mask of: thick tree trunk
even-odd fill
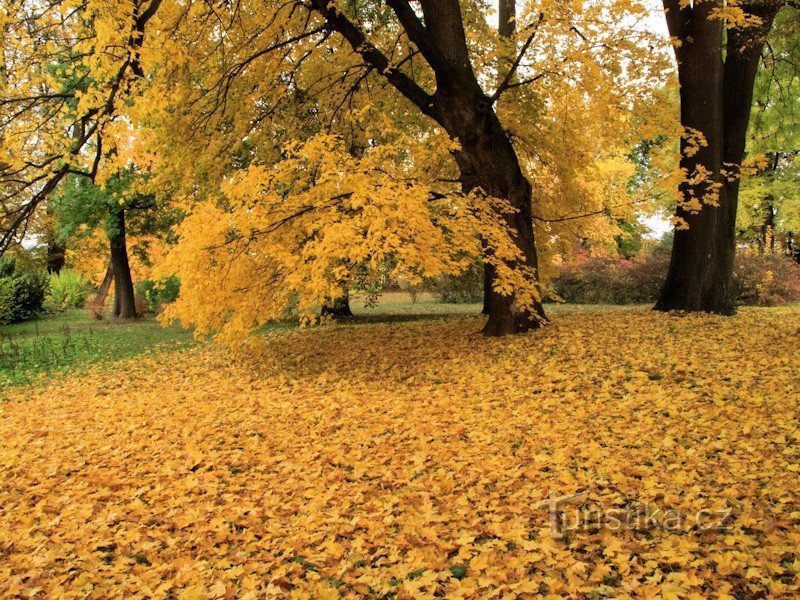
[[[428,40],[412,27],[411,34],[422,42],[432,44],[432,49],[423,51],[435,71],[437,88],[430,105],[435,119],[461,147],[452,153],[459,168],[462,189],[467,193],[479,189],[488,196],[506,200],[515,211],[510,214],[497,210],[496,219],[506,225],[518,252],[518,258],[507,266],[514,271],[526,271],[531,279],[526,283],[534,287],[538,271],[531,205],[531,186],[522,172],[517,155],[495,112],[492,101],[483,92],[471,64],[458,0],[423,0],[421,3]],[[501,294],[492,287],[489,297],[489,316],[483,331],[485,335],[496,336],[519,333],[538,328],[546,319],[541,302],[521,302],[522,293]],[[411,20],[406,12],[404,21]]]
[[[689,227],[676,230],[667,280],[655,308],[659,310],[704,311],[727,315],[735,313],[733,274],[735,254],[735,227],[740,182],[739,170],[743,160],[758,60],[777,8],[771,5],[748,5],[748,11],[762,19],[761,26],[729,30],[725,62],[722,58],[724,23],[710,14],[723,4],[720,0],[677,9],[677,3],[672,3],[667,15],[672,36],[682,41],[676,49],[680,84],[681,122],[690,137],[696,132],[703,134],[701,143],[691,139],[682,140],[681,167],[688,176],[681,187],[682,201],[675,215]]]
[[[493,110],[482,105],[482,96],[470,103],[452,107],[450,113],[461,116],[448,131],[461,142],[461,149],[454,154],[460,169],[462,185],[466,193],[479,188],[489,196],[507,200],[515,210],[513,214],[497,213],[497,219],[506,224],[520,255],[520,260],[510,266],[514,268],[526,268],[534,278],[538,272],[538,259],[536,251],[531,206],[531,187],[521,170],[516,154]],[[501,294],[491,287],[486,291],[488,296],[488,320],[484,330],[485,335],[498,336],[524,332],[538,327],[546,320],[542,304],[536,302],[530,307],[521,306],[514,296]],[[495,272],[492,266],[488,280],[493,281]]]
[[[514,35],[516,28],[516,0],[498,0],[498,32],[502,37],[509,38]],[[484,266],[483,305],[482,314],[487,315],[491,314],[491,307],[492,291],[495,274],[493,266],[487,263]],[[513,57],[508,57],[508,59],[500,62],[498,74],[498,85],[502,80],[506,71],[511,68]]]
[[[706,11],[700,11],[698,4],[688,25],[691,39],[676,49],[679,68],[681,123],[688,133],[682,138],[680,167],[687,175],[681,186],[682,201],[677,208],[676,217],[686,225],[675,230],[671,260],[667,278],[656,308],[660,310],[708,311],[730,313],[734,310],[732,295],[725,278],[717,279],[722,271],[715,265],[724,260],[718,255],[723,249],[718,240],[726,199],[725,188],[722,182],[723,139],[724,133],[722,100],[724,69],[721,53],[724,25],[719,19],[711,20],[707,14],[713,6],[709,1]],[[692,134],[702,139],[691,139]]]
[[[135,297],[127,250],[125,217],[124,210],[120,209],[110,214],[109,236],[115,295],[113,315],[119,319],[132,319],[136,317]]]
[[[321,310],[321,316],[328,316],[334,319],[342,319],[352,317],[353,315],[349,302],[349,293],[346,292],[344,295],[329,302],[324,305]]]
[[[62,244],[59,243],[53,238],[47,240],[47,272],[53,274],[59,274],[65,265],[66,253],[66,247]]]

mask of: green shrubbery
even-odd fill
[[[483,292],[483,263],[477,263],[459,275],[442,275],[432,280],[429,285],[432,292],[442,303],[469,303],[482,301]]]
[[[32,268],[22,268],[9,261],[0,261],[0,324],[16,323],[33,318],[42,312],[48,283],[47,277],[45,273]]]
[[[46,304],[48,309],[52,310],[61,311],[71,309],[83,308],[89,293],[90,287],[89,282],[79,273],[70,269],[63,269],[60,273],[50,275],[49,290]]]
[[[177,276],[173,275],[163,280],[158,281],[148,280],[143,280],[138,283],[136,287],[136,294],[144,300],[147,309],[153,312],[159,312],[163,306],[170,304],[176,300],[180,291],[180,282]]]
[[[659,246],[645,257],[633,260],[602,257],[589,257],[559,266],[558,273],[553,282],[553,289],[556,295],[565,302],[583,304],[645,304],[654,303],[658,297],[669,267],[669,247]],[[735,271],[735,281],[738,302],[743,305],[772,306],[800,301],[800,265],[789,258],[781,255],[760,255],[745,250],[737,256]]]

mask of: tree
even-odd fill
[[[326,28],[338,32],[371,67],[384,74],[389,82],[424,114],[436,121],[460,145],[452,151],[460,172],[459,176],[464,193],[468,194],[480,189],[488,195],[506,200],[514,211],[497,215],[509,228],[517,254],[507,268],[524,272],[528,279],[535,278],[538,268],[531,207],[531,186],[523,173],[516,153],[493,107],[503,90],[502,85],[491,97],[485,94],[476,76],[470,59],[460,6],[457,0],[421,1],[423,21],[406,0],[392,0],[388,2],[405,32],[435,73],[436,92],[431,94],[393,66],[385,55],[369,41],[361,29],[327,0],[313,0],[310,5],[324,20]],[[484,331],[488,335],[502,335],[521,332],[537,326],[544,320],[544,311],[537,295],[524,296],[521,289],[507,295],[492,288],[489,318]]]
[[[755,82],[760,56],[773,21],[784,1],[746,0],[727,4],[721,0],[688,1],[682,0],[664,0],[667,22],[677,58],[680,89],[682,135],[680,167],[684,176],[675,215],[676,228],[668,277],[656,307],[660,310],[708,311],[728,315],[736,311],[732,282],[738,198]]]
[[[756,79],[753,121],[748,142],[753,155],[747,176],[742,183],[742,208],[738,218],[739,238],[756,246],[763,252],[784,252],[792,256],[796,256],[795,237],[800,230],[800,130],[798,126],[798,110],[800,106],[800,22],[797,11],[782,11],[777,17],[762,58],[763,66]]]
[[[39,2],[24,0],[7,7],[0,24],[4,40],[0,82],[0,195],[0,254],[24,237],[35,212],[71,174],[95,180],[107,151],[101,142],[103,133],[117,115],[119,107],[135,93],[135,81],[143,76],[140,52],[145,39],[145,29],[163,1],[119,3],[94,10],[84,4],[76,8],[66,1],[54,1],[44,10]]]
[[[516,0],[498,0],[498,32],[501,38],[505,40],[511,40],[516,30]],[[487,262],[484,266],[484,276],[483,303],[482,314],[490,315],[491,311],[495,274],[492,264]],[[504,73],[513,73],[513,64],[507,60],[501,63],[505,68],[501,70]],[[503,85],[502,79],[498,84]]]
[[[166,229],[171,223],[169,212],[163,209],[151,195],[142,192],[144,176],[132,166],[109,177],[102,188],[86,178],[71,179],[53,199],[54,210],[58,217],[58,233],[61,240],[89,235],[99,227],[104,228],[109,244],[109,268],[98,295],[102,297],[113,280],[114,286],[114,299],[113,316],[119,319],[129,319],[137,317],[133,280],[129,261],[128,236],[132,221],[135,234],[153,234]]]
[[[616,13],[601,6],[588,13],[549,1],[524,13],[514,39],[502,40],[479,2],[445,3],[414,13],[405,2],[390,7],[378,2],[337,5],[338,12],[312,2],[310,15],[282,4],[269,18],[277,31],[265,30],[263,21],[250,23],[241,9],[224,39],[225,53],[219,52],[216,30],[179,64],[159,66],[159,95],[181,101],[155,118],[152,104],[141,110],[150,121],[160,121],[159,172],[194,173],[195,187],[185,186],[190,221],[182,225],[173,268],[181,269],[182,297],[169,313],[193,324],[214,321],[218,327],[239,310],[242,322],[255,323],[271,315],[285,295],[272,289],[273,281],[298,282],[292,271],[301,268],[309,281],[328,276],[329,284],[302,285],[297,294],[321,294],[311,305],[321,306],[339,286],[331,277],[343,264],[368,268],[378,255],[399,251],[395,242],[379,248],[361,238],[391,224],[386,239],[442,250],[439,233],[429,240],[416,237],[441,226],[445,214],[473,212],[457,222],[484,241],[486,261],[499,272],[492,295],[504,298],[485,328],[490,335],[536,327],[537,299],[533,223],[543,235],[543,253],[563,234],[574,235],[582,216],[606,231],[613,227],[604,209],[608,173],[595,161],[621,152],[650,90],[649,82],[660,77],[663,61],[634,29],[624,28],[629,2]],[[309,141],[308,114],[313,114],[347,147],[352,130],[367,130],[364,157],[336,159],[357,169],[339,183],[352,194],[332,212],[324,178],[298,177],[294,188],[308,203],[289,214],[290,201],[279,194],[267,168],[296,153],[296,141]],[[361,209],[365,190],[372,209],[391,211],[391,218],[374,219],[368,230],[352,229],[354,237],[337,240],[350,248],[325,246],[342,263],[326,260],[317,247],[326,229],[338,230]],[[210,156],[229,155],[246,137],[250,175]],[[471,260],[453,260],[474,251],[473,240],[429,261],[429,265],[473,264]],[[235,296],[194,278],[188,269],[228,274],[219,284],[227,288],[235,281]],[[410,200],[403,208],[376,198],[399,185],[412,186],[420,203],[404,192],[396,198]],[[284,256],[275,243],[278,238],[305,263],[267,264],[267,256]],[[250,185],[230,198],[230,189],[214,191],[214,181],[247,179]],[[198,40],[206,24],[197,14],[181,23]],[[227,235],[212,244],[207,234],[228,219]],[[529,180],[540,177],[534,215]],[[405,276],[421,263],[400,259]],[[636,78],[624,76],[632,63],[643,68]],[[256,260],[242,272],[231,264]],[[416,228],[426,218],[437,227]],[[259,205],[269,202],[274,210],[261,212]],[[338,158],[340,141],[329,146]],[[212,320],[209,303],[220,308]],[[354,190],[353,181],[364,181],[362,190]],[[262,299],[258,311],[250,293]],[[530,251],[527,260],[521,253],[521,243]],[[448,35],[458,38],[442,49]],[[478,81],[494,90],[484,94]],[[202,149],[187,159],[187,149]],[[510,317],[498,327],[499,314]],[[278,75],[265,82],[264,73]],[[192,237],[204,233],[196,246]]]
[[[626,153],[651,109],[652,82],[661,80],[663,62],[648,36],[636,30],[643,8],[626,0],[575,5],[546,0],[521,12],[514,32],[502,37],[489,22],[483,1],[330,3],[240,0],[224,7],[168,1],[103,8],[89,0],[85,9],[96,18],[83,20],[58,1],[52,14],[13,13],[7,23],[32,43],[20,46],[11,78],[25,94],[8,94],[8,148],[30,147],[59,167],[50,189],[39,188],[35,181],[51,181],[51,170],[28,165],[27,185],[5,182],[15,189],[8,232],[15,231],[70,172],[85,173],[101,186],[117,171],[148,155],[150,193],[179,205],[189,216],[179,229],[172,267],[180,270],[182,299],[171,310],[184,321],[216,330],[232,322],[241,332],[287,313],[309,315],[344,291],[343,280],[370,286],[378,265],[392,263],[410,280],[464,269],[480,254],[496,273],[489,296],[495,299],[485,332],[494,336],[537,327],[543,317],[536,281],[540,274],[535,238],[544,257],[576,235],[614,239],[618,212],[630,211],[628,194],[611,199],[620,187]],[[88,90],[67,89],[68,100],[80,99],[75,107],[60,112],[28,110],[20,121],[13,108],[32,96],[40,106],[59,106],[50,81],[23,68],[46,57],[36,44],[52,21],[55,28],[69,32],[51,43],[79,73],[88,70]],[[64,154],[64,132],[78,123],[86,133]],[[364,149],[362,157],[342,153],[355,141]],[[42,134],[25,138],[34,125]]]

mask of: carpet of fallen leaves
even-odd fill
[[[599,597],[736,598],[797,597],[800,592],[800,357],[800,308],[744,310],[735,318],[663,315],[644,310],[564,315],[547,329],[517,338],[486,340],[479,335],[481,320],[467,318],[282,331],[255,340],[238,354],[210,344],[189,351],[123,363],[121,369],[63,379],[12,392],[0,409],[0,596],[54,597],[257,598]],[[610,511],[645,505],[666,514],[729,511],[722,528],[698,527],[693,520],[677,527],[651,522],[614,527],[606,524],[553,533],[544,499],[581,492],[581,509]]]

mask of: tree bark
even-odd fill
[[[92,316],[98,319],[103,319],[103,312],[108,294],[113,280],[113,265],[110,259],[103,279],[98,289],[96,295],[90,306]]]
[[[328,316],[336,320],[346,318],[352,317],[353,315],[349,302],[349,293],[345,292],[343,296],[334,299],[324,305],[321,310],[321,316]]]
[[[504,37],[510,37],[514,34],[516,27],[516,4],[515,0],[498,0],[499,5],[498,10],[499,19],[498,28],[499,34]]]
[[[480,87],[469,60],[463,24],[457,0],[422,1],[426,27],[438,52],[452,68],[443,71],[436,70],[437,91],[435,95],[438,121],[453,138],[458,140],[460,147],[453,155],[459,168],[461,185],[466,194],[480,188],[487,196],[507,200],[516,211],[512,214],[497,214],[497,218],[507,226],[521,259],[512,268],[528,268],[534,274],[538,274],[538,259],[535,244],[531,204],[531,186],[522,172],[517,155],[490,101]],[[488,319],[483,331],[487,336],[499,336],[524,332],[538,327],[546,320],[542,305],[537,301],[531,309],[521,306],[513,295],[505,295],[497,292],[492,285],[488,295]],[[490,279],[494,279],[494,270],[490,270]]]
[[[135,297],[127,250],[125,217],[124,209],[113,210],[110,216],[109,236],[115,295],[113,315],[119,319],[131,319],[136,318]]]
[[[744,155],[758,62],[766,37],[780,5],[767,2],[752,2],[741,5],[745,11],[762,19],[759,26],[728,29],[726,58],[723,62],[722,54],[725,25],[719,18],[712,17],[712,12],[722,7],[722,0],[715,0],[682,7],[678,0],[664,0],[670,34],[681,43],[675,47],[680,84],[681,122],[689,135],[699,131],[704,139],[700,145],[685,136],[681,144],[681,169],[688,175],[680,190],[683,200],[674,213],[689,229],[676,229],[668,275],[655,309],[660,310],[703,311],[729,315],[736,311],[733,286],[736,222],[740,181],[739,173]]]
[[[538,259],[536,251],[531,206],[531,186],[522,173],[516,154],[493,110],[480,111],[480,102],[477,98],[474,102],[452,108],[452,113],[466,112],[447,130],[461,142],[461,149],[453,154],[460,168],[462,188],[467,193],[479,188],[490,196],[507,200],[516,211],[512,214],[498,214],[497,218],[505,222],[521,257],[520,263],[511,267],[527,267],[534,273],[538,273]],[[488,288],[488,320],[484,329],[485,335],[498,336],[524,332],[539,326],[546,319],[543,307],[537,302],[531,311],[519,306],[513,296],[500,294],[492,287]],[[494,281],[494,267],[490,267],[489,282]]]
[[[498,0],[498,31],[499,35],[505,38],[509,38],[514,35],[516,28],[516,0]],[[484,276],[483,303],[482,314],[487,315],[491,314],[491,305],[493,284],[495,276],[494,267],[486,262],[484,265]],[[501,67],[498,73],[498,83],[500,83],[504,75],[504,69],[510,69],[512,58],[506,61],[501,61]]]

